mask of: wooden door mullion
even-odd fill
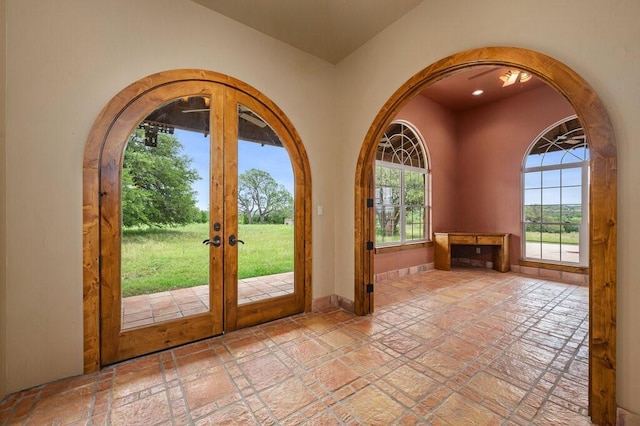
[[[224,288],[223,282],[224,278],[224,253],[225,247],[224,243],[226,235],[224,225],[224,205],[222,201],[224,196],[224,110],[225,106],[224,97],[225,86],[215,85],[212,88],[211,101],[210,128],[210,191],[209,214],[209,237],[213,239],[218,235],[221,239],[221,244],[218,248],[210,244],[210,271],[209,294],[210,311],[213,315],[212,334],[221,333],[224,329],[224,304],[223,300]]]
[[[225,237],[223,241],[224,253],[224,292],[225,314],[225,331],[235,330],[238,326],[237,308],[238,304],[238,245],[232,246],[228,242],[231,235],[238,237],[237,187],[238,165],[238,104],[236,92],[229,88],[225,88],[224,95],[224,152],[223,156],[224,160],[224,221]]]

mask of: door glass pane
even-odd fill
[[[542,191],[539,189],[526,189],[524,192],[524,204],[527,206],[540,206],[542,202]]]
[[[404,203],[406,205],[410,205],[423,206],[425,203],[425,173],[421,172],[414,172],[406,170],[405,173],[405,190],[404,194],[405,198]]]
[[[574,168],[563,169],[561,174],[562,182],[562,186],[578,186],[582,185],[582,168],[578,167]]]
[[[559,187],[561,183],[560,180],[560,170],[546,170],[542,172],[542,187],[546,188],[555,187]]]
[[[565,151],[561,150],[557,150],[553,151],[547,151],[544,155],[541,166],[553,165],[556,165],[561,163]]]
[[[238,111],[238,238],[245,243],[238,244],[238,305],[255,302],[294,293],[294,179],[292,165],[288,154],[277,134],[263,119],[247,107],[240,105]]]
[[[554,208],[554,206],[558,206],[560,203],[560,196],[561,192],[559,186],[554,188],[543,188],[542,193],[542,203],[545,207],[545,209],[550,208]]]
[[[524,175],[524,188],[527,189],[531,189],[540,188],[541,186],[541,180],[542,172],[540,171],[536,171],[534,172],[526,172]]]
[[[566,224],[561,227],[561,260],[564,262],[572,262],[577,263],[580,259],[580,232],[579,234],[580,229],[579,224]]]
[[[540,259],[542,258],[542,241],[543,243],[542,225],[534,223],[528,223],[525,228],[525,239],[526,243],[525,252],[527,258]]]
[[[137,127],[131,135],[124,154],[122,173],[122,230],[121,263],[122,330],[129,329],[206,312],[209,308],[209,245],[203,245],[203,240],[209,237],[209,186],[210,178],[209,97],[191,96],[173,100],[152,112]]]
[[[400,210],[401,198],[401,170],[395,168],[387,167],[377,164],[375,171],[376,213],[375,217],[376,225],[376,244],[392,243],[401,241],[401,223]]]
[[[405,240],[420,240],[426,238],[426,209],[422,206],[407,206],[405,210],[405,225],[406,223],[405,236]]]
[[[376,244],[393,243],[401,241],[400,216],[401,207],[390,205],[378,205],[376,208],[375,222],[376,230]]]
[[[562,244],[561,225],[555,225],[547,224],[543,226],[541,235],[542,239],[542,243],[541,245],[542,251],[541,258],[546,260],[557,261],[561,261]]]

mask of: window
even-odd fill
[[[378,145],[376,156],[375,176],[376,246],[397,245],[427,240],[429,233],[429,196],[428,161],[423,142],[417,131],[406,122],[397,121],[390,124]]]
[[[578,119],[573,117],[546,130],[534,143],[525,157],[523,172],[523,256],[527,260],[588,266],[588,219],[589,151],[584,131]]]

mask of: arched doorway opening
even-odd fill
[[[583,79],[564,64],[543,54],[525,49],[506,47],[491,47],[462,52],[440,60],[419,72],[401,86],[383,106],[370,127],[362,146],[357,164],[355,182],[355,273],[354,306],[357,314],[365,315],[373,311],[373,294],[367,291],[368,285],[373,283],[373,250],[367,250],[367,241],[372,241],[375,230],[373,210],[367,201],[373,198],[372,176],[376,147],[385,129],[398,111],[424,88],[459,70],[478,65],[512,66],[536,75],[568,100],[582,123],[591,147],[589,209],[589,343],[589,414],[596,424],[614,424],[616,417],[616,343],[617,215],[616,146],[612,126],[605,108],[597,95]]]
[[[95,371],[103,365],[289,315],[311,310],[311,177],[308,159],[300,138],[292,124],[281,110],[263,94],[246,84],[228,76],[208,71],[187,69],[163,72],[146,77],[125,88],[111,100],[96,119],[85,147],[83,174],[83,270],[84,358],[85,372]],[[202,262],[202,273],[194,274],[194,264],[188,265],[190,276],[198,275],[203,288],[202,308],[192,309],[145,323],[126,324],[123,264],[123,210],[128,188],[149,189],[132,177],[130,168],[142,167],[126,160],[143,152],[175,148],[188,140],[176,141],[178,131],[198,133],[202,153],[198,158],[206,163],[203,170],[206,199],[202,205],[205,213],[204,226],[189,242]],[[239,145],[248,143],[263,146],[269,144],[286,151],[292,170],[291,226],[289,251],[293,267],[286,283],[287,289],[252,299],[242,297],[239,283],[240,245],[242,217],[249,213],[240,212],[240,166],[247,155]],[[168,179],[152,187],[167,201]],[[147,157],[146,163],[162,164],[156,168],[167,169],[167,162],[152,161]],[[168,260],[173,261],[185,256],[183,252]],[[126,156],[129,147],[137,149]],[[196,189],[186,188],[187,193]]]

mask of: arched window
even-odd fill
[[[411,125],[402,121],[394,121],[388,127],[378,145],[375,170],[376,216],[376,246],[397,245],[427,240],[429,233],[429,175],[428,160],[423,140]]]
[[[525,157],[523,169],[523,244],[523,257],[528,260],[588,266],[588,222],[589,150],[585,134],[581,124],[575,116],[546,129],[534,142]]]

